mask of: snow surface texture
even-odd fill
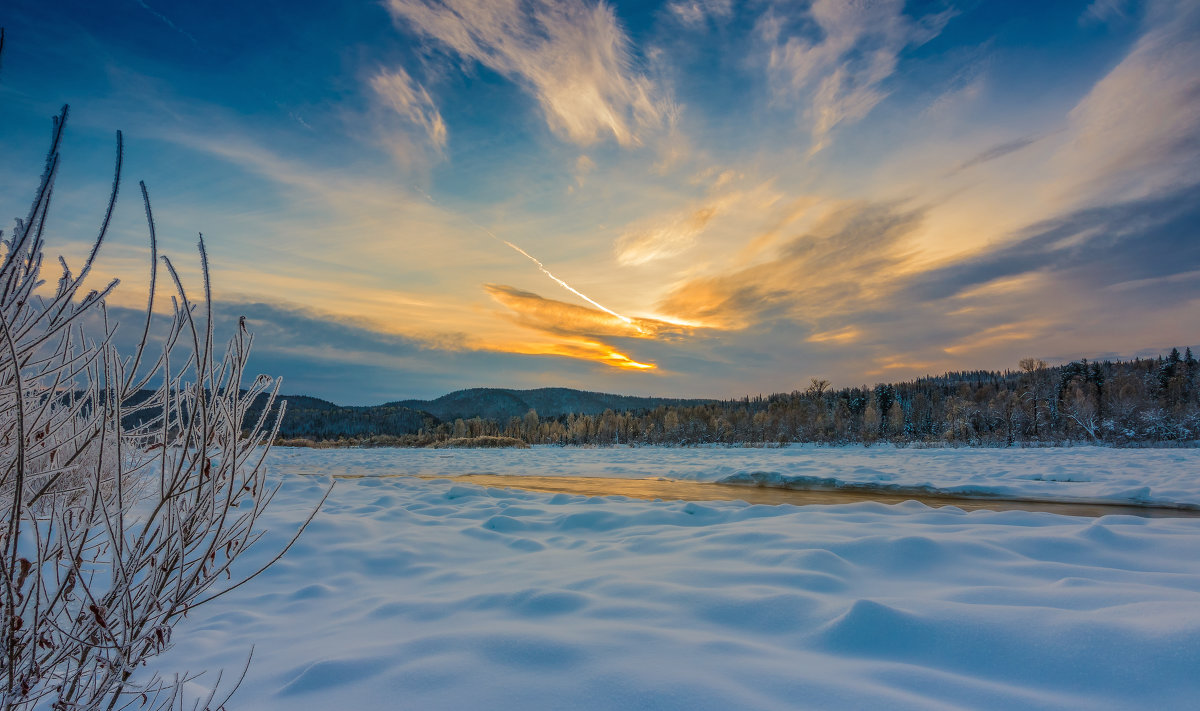
[[[957,448],[831,447],[793,446],[780,449],[619,447],[585,448],[540,446],[529,449],[494,450],[356,449],[318,450],[274,449],[277,463],[289,472],[352,476],[481,474],[639,478],[656,477],[694,481],[760,481],[764,483],[831,486],[873,483],[886,487],[927,488],[951,494],[1165,504],[1200,505],[1200,449],[1117,449],[1101,447],[977,449]]]
[[[1041,513],[930,509],[918,503],[796,507],[717,503],[656,502],[534,493],[409,478],[344,479],[298,545],[265,575],[192,614],[175,634],[176,647],[161,659],[161,670],[220,668],[236,673],[254,643],[255,661],[231,708],[274,710],[379,709],[674,709],[690,711],[744,709],[1071,709],[1196,708],[1200,680],[1200,519],[1078,518]],[[296,472],[391,473],[406,467],[427,473],[441,460],[461,470],[516,471],[521,453],[455,453],[444,461],[420,452],[292,451],[271,455],[285,485],[267,517],[270,534],[243,562],[252,567],[283,543],[317,500],[329,478],[290,476]],[[598,468],[609,456],[621,475],[670,462],[671,473],[716,478],[760,456],[791,462],[792,454],[682,451],[568,450],[559,464],[575,459]],[[1085,464],[1106,462],[1110,476],[1184,485],[1175,457],[1194,462],[1191,452],[1074,450],[1072,475],[1095,477]],[[1015,486],[1018,459],[1044,475],[1057,467],[1033,455],[949,450],[928,458],[944,472],[1009,469]],[[848,472],[871,461],[885,474],[908,469],[882,466],[881,450],[815,452],[827,462],[844,456]],[[536,449],[532,461],[552,461]]]

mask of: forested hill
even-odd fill
[[[372,407],[342,407],[314,398],[292,397],[280,432],[281,438],[369,445],[442,446],[449,442],[495,437],[531,444],[659,444],[668,445],[818,442],[834,444],[875,442],[998,445],[1086,442],[1132,445],[1159,443],[1196,443],[1200,438],[1200,366],[1189,349],[1164,357],[1126,361],[1079,361],[1057,366],[1026,358],[1017,370],[957,372],[905,382],[836,389],[820,379],[792,392],[722,401],[651,398],[604,394],[561,388],[518,390],[483,388],[459,391],[430,401],[405,400]]]
[[[377,435],[394,436],[416,434],[423,428],[433,428],[439,421],[427,413],[396,405],[358,407],[340,406],[328,401],[307,396],[280,396],[274,409],[278,412],[278,401],[287,401],[285,416],[279,426],[278,437],[285,439],[304,439],[318,441],[355,440]],[[266,395],[258,397],[246,416],[245,421],[250,424],[259,417],[266,402]]]
[[[547,388],[524,390],[485,388],[474,388],[453,392],[433,400],[408,400],[389,403],[382,407],[403,407],[428,413],[443,421],[477,418],[505,421],[512,417],[522,417],[532,409],[542,417],[557,417],[571,414],[582,415],[598,415],[607,410],[618,412],[650,410],[662,406],[691,406],[714,402],[713,400],[697,399],[688,400],[664,398],[617,395],[563,388]]]
[[[307,439],[316,441],[355,440],[378,436],[396,437],[434,431],[440,426],[452,434],[457,420],[470,421],[473,426],[468,431],[473,433],[486,425],[488,430],[504,429],[513,418],[525,418],[532,410],[540,418],[558,418],[574,415],[598,416],[607,411],[628,412],[644,412],[667,406],[697,406],[715,401],[698,399],[688,400],[618,395],[583,391],[566,388],[547,388],[528,390],[475,388],[453,392],[433,400],[405,400],[374,406],[340,406],[328,401],[307,396],[283,396],[278,399],[287,401],[286,413],[279,430],[279,437],[285,439]],[[247,420],[257,419],[265,402],[265,396],[261,396],[247,415]]]

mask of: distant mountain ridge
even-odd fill
[[[569,388],[553,387],[524,390],[495,388],[472,388],[453,392],[432,400],[419,400],[413,399],[387,403],[382,407],[403,407],[428,413],[443,421],[476,417],[501,421],[522,416],[532,409],[542,417],[556,417],[572,414],[598,415],[609,409],[617,412],[647,410],[666,405],[677,406],[690,406],[715,402],[711,399],[684,399],[620,395],[578,390]]]
[[[342,406],[323,399],[301,395],[280,396],[277,400],[287,400],[287,408],[278,434],[283,439],[302,438],[325,440],[350,439],[379,435],[397,436],[412,435],[440,424],[475,418],[503,423],[535,410],[541,418],[555,418],[572,414],[597,416],[608,410],[619,412],[652,410],[661,406],[689,406],[716,402],[708,399],[683,399],[631,396],[584,391],[567,388],[545,388],[526,390],[494,388],[473,388],[452,392],[432,400],[411,399],[370,406]],[[257,419],[266,401],[265,396],[260,396],[247,414],[247,422]]]

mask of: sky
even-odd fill
[[[147,295],[148,233],[137,180],[148,185],[161,247],[199,292],[198,234],[210,253],[214,309],[225,324],[243,314],[255,336],[253,369],[284,377],[283,391],[357,405],[433,396],[466,387],[569,387],[631,394],[720,398],[803,389],[814,376],[845,387],[959,370],[1015,368],[1021,357],[1068,360],[1154,354],[1200,342],[1200,8],[1195,0],[1042,2],[748,1],[443,0],[206,2],[8,0],[0,12],[7,39],[0,62],[0,215],[23,215],[36,187],[53,117],[63,103],[71,106],[48,235],[48,250],[77,265],[98,229],[112,178],[116,130],[124,135],[123,181],[114,224],[93,278],[123,280],[109,302],[131,339]]]

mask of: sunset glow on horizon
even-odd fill
[[[111,237],[96,268],[95,283],[121,276],[112,314],[142,307],[149,251],[137,179],[149,186],[162,248],[195,283],[195,238],[203,232],[212,264],[215,307],[223,314],[244,314],[256,335],[254,369],[284,376],[284,390],[350,404],[374,404],[476,387],[550,387],[683,397],[728,397],[801,388],[814,376],[844,386],[958,370],[1013,368],[1026,355],[1050,361],[1145,355],[1200,343],[1200,4],[1187,0],[1083,0],[1056,3],[667,0],[653,3],[586,0],[392,0],[356,3],[57,3],[17,0],[0,13],[7,35],[0,71],[5,218],[22,215],[36,185],[51,117],[64,102],[72,106],[50,228],[73,266],[96,231],[111,178],[115,130],[125,133],[125,176]]]

